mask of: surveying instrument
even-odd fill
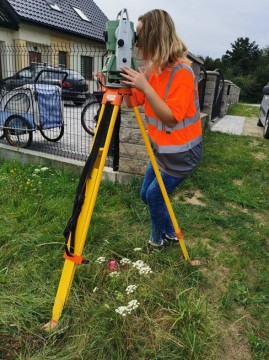
[[[107,76],[106,90],[103,96],[101,108],[90,154],[83,169],[79,182],[74,202],[72,214],[64,231],[64,235],[66,239],[65,250],[64,256],[65,260],[52,312],[52,319],[43,327],[47,331],[52,330],[57,324],[68,298],[77,265],[89,263],[82,254],[89,228],[98,192],[115,125],[119,117],[119,111],[124,97],[128,95],[130,106],[133,110],[150,159],[172,222],[185,260],[195,265],[190,259],[178,224],[176,219],[167,193],[147,134],[136,101],[135,96],[132,92],[132,88],[121,83],[122,78],[120,74],[122,66],[128,66],[136,70],[137,68],[136,61],[132,55],[133,49],[136,39],[133,23],[129,21],[127,11],[128,10],[124,9],[118,14],[117,20],[107,22],[104,34],[108,52],[108,56],[102,72]]]

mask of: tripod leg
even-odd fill
[[[99,188],[101,181],[106,159],[119,109],[119,106],[114,105],[109,126],[105,141],[104,147],[100,148],[93,168],[87,179],[86,184],[85,200],[83,204],[78,218],[75,236],[75,245],[74,254],[81,256],[83,251],[93,212]],[[67,301],[72,284],[77,263],[66,258],[64,265],[55,300],[53,308],[51,321],[42,327],[47,331],[49,331],[55,327],[62,313],[63,308]]]
[[[133,108],[137,121],[139,127],[149,156],[151,162],[156,175],[165,203],[167,207],[168,212],[174,227],[176,235],[177,235],[182,252],[185,260],[190,261],[190,259],[185,245],[181,231],[178,224],[173,210],[170,201],[165,187],[154,155],[143,123],[141,115],[137,106],[134,106]]]

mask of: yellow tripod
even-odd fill
[[[77,264],[81,264],[85,263],[85,259],[82,255],[93,212],[109,148],[111,141],[114,128],[122,101],[124,96],[128,96],[130,105],[133,109],[151,162],[172,222],[185,260],[190,262],[193,266],[197,263],[191,262],[183,239],[182,234],[176,219],[167,193],[154,156],[139,110],[136,104],[135,96],[132,93],[131,88],[119,87],[108,87],[103,97],[101,110],[99,116],[97,128],[93,143],[92,152],[96,146],[95,146],[98,141],[98,132],[105,132],[105,137],[104,144],[97,148],[96,155],[92,161],[93,163],[90,171],[85,182],[82,186],[84,188],[83,197],[83,202],[76,223],[76,228],[75,233],[69,235],[67,239],[66,250],[64,255],[65,261],[54,304],[52,314],[52,319],[43,327],[47,331],[53,329],[56,325],[62,313],[63,308],[67,301],[72,284],[73,279]],[[110,117],[106,130],[103,129],[105,118]],[[79,197],[77,202],[82,202]]]

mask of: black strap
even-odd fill
[[[90,154],[86,161],[85,165],[83,169],[77,188],[74,201],[73,207],[72,214],[68,221],[63,233],[65,238],[65,251],[68,256],[72,256],[74,254],[75,242],[75,236],[78,218],[83,204],[85,199],[86,182],[88,177],[91,173],[100,149],[104,146],[107,135],[110,122],[114,106],[109,103],[106,103],[103,115],[98,128],[98,132],[96,134],[94,143]],[[120,108],[116,122],[117,124],[120,120]],[[68,241],[71,233],[70,245],[68,250]]]

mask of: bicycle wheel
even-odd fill
[[[61,139],[64,133],[64,124],[60,125],[62,126],[56,127],[55,127],[47,129],[42,129],[40,126],[39,128],[41,135],[47,140],[53,142],[55,142]]]
[[[81,114],[81,123],[85,131],[92,136],[94,136],[99,114],[100,109],[101,105],[98,101],[92,100],[94,101],[89,102],[84,108]]]
[[[23,117],[19,115],[10,115],[5,122],[4,129],[4,134],[9,144],[13,146],[24,148],[29,147],[32,141],[33,136],[31,127],[28,121]]]

